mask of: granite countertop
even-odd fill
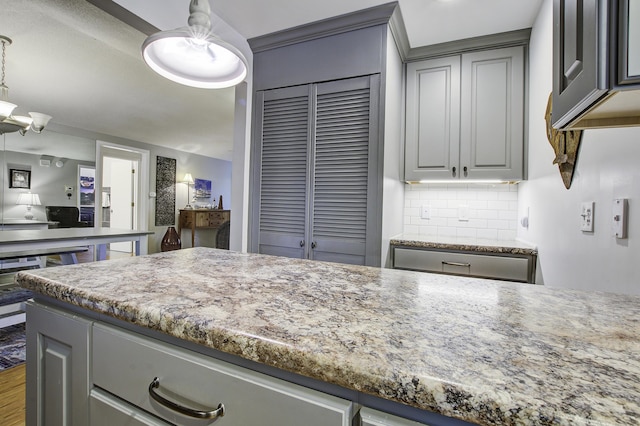
[[[400,246],[422,248],[428,248],[448,250],[466,251],[505,254],[537,255],[537,248],[533,245],[515,240],[499,240],[472,238],[430,236],[413,234],[401,234],[390,239],[390,246]]]
[[[640,297],[601,293],[554,290],[540,286],[398,270],[363,267],[197,248],[131,258],[18,272],[16,280],[23,287],[60,300],[248,359],[365,393],[480,424],[638,424],[640,417]]]

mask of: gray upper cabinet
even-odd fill
[[[405,180],[438,179],[450,179],[459,167],[460,135],[460,56],[408,63],[407,68],[406,125]]]
[[[640,126],[640,27],[640,0],[558,0],[554,2],[554,32],[553,36],[554,50],[553,102],[552,119],[555,128],[580,129],[605,127]]]
[[[481,180],[518,180],[523,178],[524,150],[524,45],[477,51],[446,57],[413,62],[407,64],[405,166],[405,181],[466,179]]]

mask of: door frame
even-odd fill
[[[150,152],[146,150],[104,141],[96,140],[96,165],[95,188],[101,192],[102,187],[103,161],[104,157],[120,158],[126,160],[131,160],[131,154],[137,154],[141,157],[138,171],[139,175],[137,180],[138,184],[134,191],[137,199],[136,208],[136,213],[138,221],[136,229],[141,230],[148,230],[148,221],[149,201],[147,195],[149,192],[149,168]],[[96,196],[95,207],[96,205],[95,219],[96,223],[102,224],[102,196]],[[140,255],[148,254],[148,238],[140,240]]]

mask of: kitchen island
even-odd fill
[[[210,350],[280,372],[291,382],[298,377],[328,384],[324,391],[354,400],[354,411],[367,406],[436,425],[442,420],[430,413],[480,424],[637,424],[640,418],[640,297],[559,290],[521,284],[453,276],[308,261],[203,248],[196,248],[125,259],[19,272],[15,278],[20,285],[35,292],[35,302],[64,308],[97,322],[125,324],[142,333],[146,330],[205,354]],[[28,353],[28,363],[36,355]]]

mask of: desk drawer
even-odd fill
[[[208,216],[208,226],[213,227],[218,227],[223,223],[229,220],[229,213],[220,211],[221,212],[210,212]]]
[[[497,256],[418,249],[401,248],[395,247],[394,252],[394,268],[431,272],[499,279],[516,281],[529,282],[530,260],[525,257]]]
[[[349,426],[353,417],[353,404],[349,401],[312,390],[190,351],[141,336],[111,326],[95,325],[93,337],[93,381],[95,385],[169,422],[184,425],[198,425],[211,424],[212,420],[193,419],[164,407],[150,397],[148,386],[156,376],[160,382],[158,393],[180,402],[184,405],[203,410],[215,409],[219,403],[224,404],[225,415],[214,422],[219,426],[274,425],[282,426],[303,424],[310,426],[333,425]]]

